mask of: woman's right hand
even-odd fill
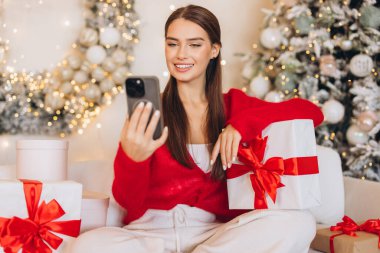
[[[128,114],[123,128],[120,140],[123,151],[127,154],[128,158],[129,157],[136,162],[140,162],[145,160],[152,155],[155,151],[157,149],[164,144],[168,136],[168,131],[167,127],[164,128],[162,134],[159,139],[153,141],[153,135],[159,120],[160,115],[160,111],[157,110],[156,109],[148,125],[148,120],[152,109],[152,105],[149,101],[144,107],[144,102],[140,102],[140,104],[136,107],[129,120]]]

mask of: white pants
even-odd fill
[[[154,216],[147,214],[135,222],[122,228],[108,227],[93,230],[80,235],[72,244],[66,253],[103,253],[107,252],[118,253],[169,253],[176,252],[211,253],[307,253],[311,242],[315,235],[315,221],[313,217],[308,211],[284,210],[255,210],[239,216],[227,223],[215,223],[213,215],[200,209],[194,208],[189,213],[189,209],[179,205],[169,211],[161,211],[162,213],[157,215],[157,209]]]

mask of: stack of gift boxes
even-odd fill
[[[320,205],[321,201],[315,134],[312,120],[304,119],[296,119],[287,121],[275,122],[266,127],[256,139],[244,144],[239,150],[238,159],[227,172],[227,181],[229,205],[230,209],[307,209]],[[332,227],[318,230],[310,248],[323,252],[340,253],[380,253],[380,219],[372,219],[358,224],[345,215],[343,221]]]
[[[17,180],[0,180],[0,252],[63,252],[74,238],[78,236],[83,231],[100,226],[105,225],[108,205],[108,198],[94,193],[87,193],[82,191],[82,185],[77,182],[67,180],[67,158],[68,142],[63,140],[25,140],[17,142],[16,163],[16,170]]]

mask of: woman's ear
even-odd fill
[[[211,59],[212,59],[216,58],[219,54],[221,46],[219,45],[221,44],[215,43],[213,45],[212,43],[212,48]]]

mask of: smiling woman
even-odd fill
[[[82,133],[93,117],[99,114],[102,105],[111,103],[113,97],[122,90],[122,85],[129,72],[130,63],[134,60],[132,53],[132,45],[138,42],[138,33],[137,28],[139,21],[134,10],[134,1],[111,0],[107,1],[97,0],[72,1],[67,2],[38,0],[32,2],[17,0],[1,2],[0,19],[2,30],[0,37],[0,66],[2,74],[0,78],[0,134],[7,133],[15,134],[20,133],[58,135],[63,137],[73,132]],[[84,4],[84,25],[73,26],[79,22],[74,16],[81,12],[80,2]],[[53,27],[53,33],[46,32]],[[57,61],[64,55],[64,59]]]

